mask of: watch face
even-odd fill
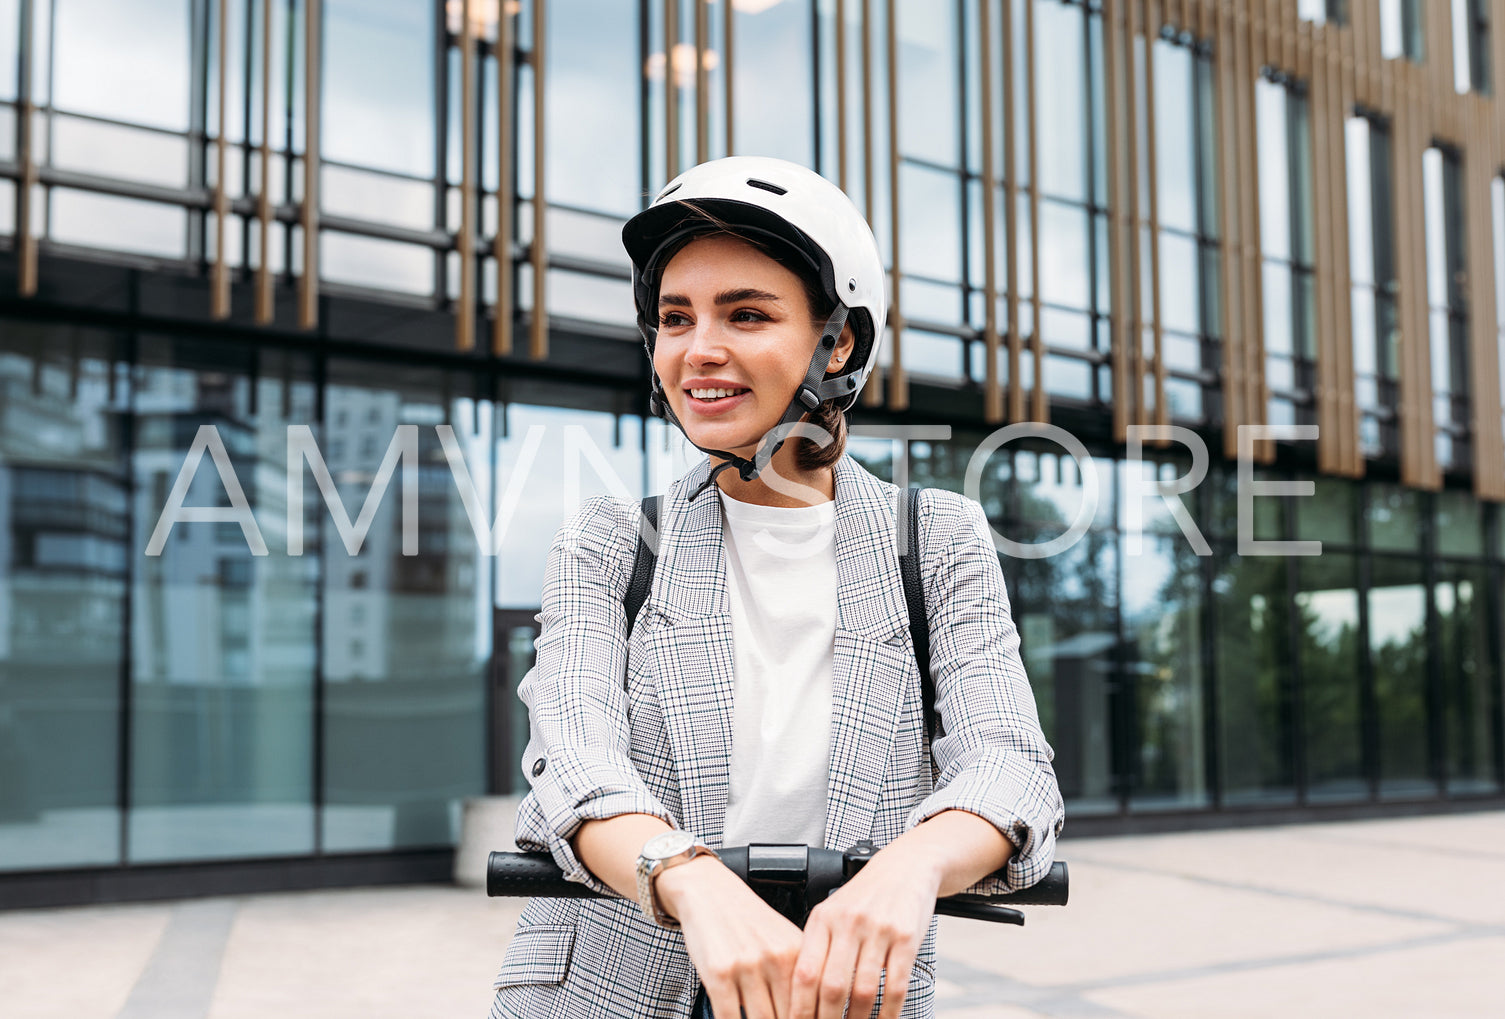
[[[686,852],[695,844],[694,836],[684,830],[674,830],[655,836],[646,842],[642,850],[642,857],[651,860],[665,860]]]

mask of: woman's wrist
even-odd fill
[[[684,908],[694,901],[697,889],[703,889],[715,880],[715,870],[727,870],[717,857],[709,855],[700,855],[688,861],[661,871],[653,877],[654,896],[661,909],[670,916],[682,922]]]

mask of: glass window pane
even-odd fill
[[[485,586],[489,569],[439,442],[436,425],[451,425],[474,482],[491,440],[490,429],[470,400],[448,394],[470,391],[470,380],[414,369],[397,378],[385,367],[338,360],[330,362],[324,410],[327,440],[347,451],[343,467],[330,463],[345,510],[353,518],[371,490],[371,477],[402,425],[416,426],[420,508],[415,522],[404,526],[395,484],[383,497],[364,541],[352,555],[331,515],[319,505],[325,550],[322,650],[325,681],[325,848],[333,852],[450,845],[456,838],[460,800],[484,790],[485,679],[491,654],[492,618]],[[495,508],[484,480],[476,488],[487,521]]]
[[[122,659],[125,647],[127,526],[130,482],[119,419],[130,411],[130,391],[117,341],[104,335],[69,327],[0,320],[0,870],[117,864],[120,860],[118,737]]]
[[[1290,803],[1295,799],[1289,651],[1291,601],[1286,590],[1286,560],[1275,557],[1228,557],[1219,558],[1213,586],[1218,632],[1219,748],[1225,803],[1242,805]]]
[[[897,10],[899,44],[900,106],[899,116],[901,153],[948,165],[956,165],[959,158],[957,117],[958,99],[956,8],[955,3],[920,5],[900,3]],[[801,4],[776,5],[799,9],[805,6]]]
[[[136,493],[132,606],[132,749],[130,859],[137,862],[311,853],[314,849],[312,776],[317,545],[298,556],[288,554],[286,487],[287,425],[308,423],[315,405],[312,358],[262,351],[254,375],[250,351],[147,336],[135,374],[137,444],[131,455]],[[251,535],[236,521],[181,521],[164,513],[190,448],[200,437],[220,445],[254,515]],[[231,498],[212,458],[204,456],[192,472],[183,506],[231,508]],[[269,555],[252,555],[252,535],[264,541]],[[161,540],[160,554],[151,555],[154,538]]]
[[[1440,554],[1473,558],[1482,556],[1484,551],[1483,531],[1481,519],[1481,505],[1470,493],[1459,491],[1442,491],[1435,496],[1437,550]]]
[[[1287,95],[1285,87],[1260,79],[1255,89],[1258,151],[1259,209],[1260,240],[1262,251],[1268,256],[1288,259],[1293,257],[1291,233],[1290,158],[1288,150]]]
[[[1443,703],[1446,723],[1447,789],[1453,794],[1488,793],[1500,789],[1500,776],[1495,768],[1497,729],[1492,723],[1497,711],[1495,670],[1489,648],[1487,573],[1483,565],[1439,564],[1440,581],[1432,589],[1439,622]]]
[[[51,193],[50,238],[61,243],[129,252],[168,258],[183,258],[186,252],[188,217],[186,209],[164,204],[59,188],[54,188]]]
[[[935,280],[960,282],[962,252],[960,179],[956,174],[905,163],[900,166],[901,210],[901,263],[907,272]],[[959,302],[954,315],[960,314]]]
[[[1371,586],[1368,596],[1369,642],[1379,726],[1378,735],[1380,792],[1382,797],[1433,797],[1437,790],[1428,772],[1428,716],[1426,702],[1427,653],[1426,612],[1427,593],[1419,560],[1376,556],[1373,561]]]
[[[0,101],[13,100],[16,96],[16,87],[19,71],[19,52],[18,37],[20,10],[20,0],[0,0]]]
[[[1124,557],[1122,606],[1127,658],[1126,680],[1132,685],[1138,742],[1130,803],[1134,809],[1183,809],[1205,806],[1209,797],[1205,769],[1206,756],[1202,658],[1202,593],[1200,561],[1187,542],[1179,536],[1146,539],[1143,555]]]
[[[63,110],[181,131],[189,129],[190,91],[190,4],[164,3],[159,0],[56,0],[55,85],[57,105]]]
[[[1363,772],[1359,683],[1359,599],[1356,560],[1352,555],[1330,553],[1299,559],[1296,605],[1299,638],[1307,796],[1312,801],[1352,800],[1367,798],[1368,786]]]
[[[1376,549],[1396,551],[1418,551],[1422,522],[1418,493],[1413,490],[1386,484],[1371,484],[1367,512],[1371,546]]]
[[[1160,305],[1163,328],[1190,333],[1197,333],[1201,328],[1199,300],[1200,293],[1197,244],[1192,238],[1162,231],[1159,237]],[[1181,367],[1200,368],[1200,357]]]
[[[1115,639],[1114,604],[1116,597],[1115,545],[1113,533],[1093,530],[1068,551],[1043,560],[1004,560],[1004,570],[1014,606],[1014,619],[1021,636],[1021,651],[1036,697],[1045,734],[1055,750],[1054,768],[1069,809],[1079,814],[1116,812],[1109,697]],[[1001,532],[1012,536],[1021,529],[1004,527]],[[1061,520],[1052,533],[1059,534],[1067,524]]]
[[[549,7],[549,20],[566,30],[549,33],[549,66],[545,85],[549,110],[547,116],[547,195],[554,202],[629,216],[637,212],[643,203],[639,163],[641,136],[637,35],[638,6],[614,0],[554,0]],[[719,73],[713,73],[711,87],[718,96],[723,87]],[[708,56],[719,57],[719,43]],[[720,101],[713,101],[712,109],[720,109]],[[657,71],[662,78],[662,56]]]
[[[1319,475],[1315,480],[1315,490],[1312,496],[1291,499],[1296,511],[1297,540],[1313,540],[1342,545],[1355,545],[1356,501],[1358,497],[1357,486],[1347,481]]]
[[[765,3],[733,5],[736,44],[740,58],[734,61],[735,90],[736,146],[738,152],[780,157],[809,166],[813,163],[813,96],[816,92],[813,78],[811,20],[808,5],[800,3]],[[957,150],[955,144],[942,150],[946,161],[954,161]],[[874,94],[875,110],[883,110],[884,96]],[[915,30],[924,30],[918,19],[901,17],[901,23],[916,22]],[[875,142],[875,151],[886,151],[886,137]],[[875,31],[875,46],[880,45],[882,22]],[[953,118],[933,116],[933,120],[950,122]],[[875,59],[882,59],[882,49],[875,49]]]
[[[1088,219],[1085,209],[1044,199],[1040,204],[1040,229],[1039,246],[1041,299],[1046,302],[1084,310],[1090,307],[1090,259],[1088,251]]]
[[[402,0],[323,0],[322,146],[325,159],[426,177],[435,177],[436,13],[432,5]]]
[[[1161,40],[1155,43],[1156,146],[1159,220],[1161,225],[1193,233],[1197,224],[1195,181],[1195,127],[1192,104],[1195,95],[1192,76],[1192,53],[1185,47]]]
[[[1087,125],[1084,15],[1082,7],[1044,0],[1026,0],[1034,3],[1035,66],[1036,76],[1036,123],[1041,193],[1081,203],[1087,201]]]

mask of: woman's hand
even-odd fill
[[[791,992],[791,1019],[840,1019],[850,995],[850,1019],[863,1019],[871,1014],[878,994],[880,973],[886,970],[884,1003],[878,1019],[898,1019],[919,947],[928,930],[943,875],[935,861],[912,845],[897,841],[879,852],[858,874],[812,911],[805,927],[803,944],[794,971]]]
[[[747,1019],[786,1019],[790,1014],[790,990],[792,973],[801,948],[801,930],[769,906],[717,859],[702,857],[664,871],[655,880],[655,891],[662,906],[680,922],[689,954],[717,1016],[737,1019],[739,1004]]]

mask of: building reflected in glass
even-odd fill
[[[1002,557],[1016,624],[1075,831],[1497,805],[1505,794],[1505,409],[1505,156],[1466,117],[1492,118],[1489,26],[1473,19],[1456,54],[1420,2],[1255,4],[1244,18],[1209,0],[1148,6],[1114,0],[190,0],[0,0],[0,904],[150,895],[159,870],[221,890],[445,876],[466,797],[519,792],[527,720],[514,693],[531,660],[545,556],[559,522],[587,496],[658,493],[691,462],[678,433],[649,415],[620,225],[682,168],[731,151],[792,158],[840,182],[868,214],[896,280],[896,338],[854,424],[950,424],[951,440],[910,444],[910,483],[964,490],[973,451],[1001,424],[1047,420],[1082,440],[1082,463],[1049,441],[1014,442],[981,465],[977,495],[999,535],[1027,545],[1060,535],[1098,492],[1081,540],[1050,558]],[[1311,496],[1253,500],[1255,541],[1322,541],[1321,556],[1256,556],[1241,546],[1236,439],[1241,425],[1313,425],[1321,437],[1256,446],[1256,482],[1312,482]],[[1201,482],[1161,498],[1198,464],[1187,444],[1129,430],[1154,425],[1186,428],[1209,452]],[[895,475],[892,443],[858,439],[851,452],[878,475]],[[168,505],[219,509],[216,519],[162,521]]]

